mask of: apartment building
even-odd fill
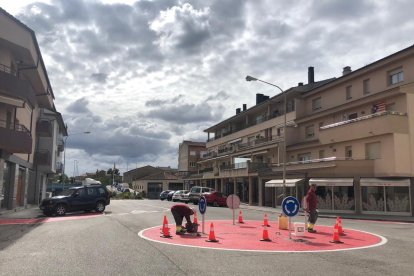
[[[206,153],[206,142],[200,142],[188,141],[184,140],[183,142],[179,144],[178,157],[178,168],[179,172],[186,173],[193,173],[198,172],[199,168],[198,162],[200,161],[202,156]]]
[[[354,71],[347,65],[340,77],[314,82],[314,69],[310,67],[308,73],[308,84],[301,83],[271,98],[260,94],[256,95],[256,105],[250,108],[237,109],[235,115],[205,130],[207,134],[206,154],[200,162],[202,169],[213,168],[213,170],[193,177],[194,181],[205,184],[227,194],[237,193],[244,202],[254,205],[278,207],[285,196],[292,195],[302,199],[311,183],[316,183],[319,207],[322,212],[413,216],[414,146],[414,45]]]
[[[57,112],[54,103],[54,95],[34,32],[28,27],[0,8],[0,192],[0,208],[11,209],[28,204],[37,204],[41,198],[45,197],[46,187],[46,182],[62,169],[61,154],[64,149],[63,138],[67,133],[61,114]]]

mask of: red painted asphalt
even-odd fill
[[[272,226],[267,228],[271,242],[264,242],[259,240],[263,237],[263,232],[262,221],[247,221],[243,224],[239,224],[233,225],[233,221],[225,220],[217,221],[213,220],[205,223],[205,234],[200,237],[185,235],[175,235],[175,225],[169,224],[171,234],[173,238],[164,238],[160,236],[160,228],[163,226],[158,226],[146,229],[140,232],[139,236],[152,241],[182,246],[198,247],[214,249],[231,250],[277,252],[305,252],[346,250],[371,247],[381,245],[387,241],[385,238],[372,233],[349,229],[342,225],[344,229],[345,235],[339,237],[342,243],[338,244],[329,242],[333,239],[333,227],[316,225],[317,233],[306,233],[302,236],[291,235],[292,239],[289,239],[289,234],[288,230],[280,230],[277,223],[269,224]],[[214,222],[214,233],[219,242],[215,243],[206,242],[210,229],[210,222]],[[200,224],[199,232],[202,226]]]
[[[91,214],[84,214],[68,215],[61,217],[55,217],[33,218],[26,219],[6,218],[0,218],[0,225],[9,225],[28,224],[34,224],[45,223],[61,221],[85,219],[95,217],[101,216],[104,214],[98,213],[99,214],[93,213],[89,213]]]

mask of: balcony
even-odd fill
[[[408,134],[408,119],[406,114],[392,111],[383,111],[354,119],[324,126],[320,128],[319,139],[322,144],[327,144],[335,142],[341,142],[365,138],[385,134],[401,133]]]
[[[64,142],[62,138],[58,138],[57,141],[57,147],[59,152],[63,152],[64,150]]]
[[[19,79],[10,72],[6,70],[4,65],[0,64],[0,86],[2,89],[2,93],[5,93],[7,97],[15,98],[19,98],[25,102],[29,102],[31,106],[35,106],[36,100],[34,91],[32,87],[29,82],[25,80]],[[15,106],[24,107],[19,104]]]
[[[265,163],[241,162],[243,163],[238,163],[225,166],[221,166],[220,169],[219,173],[220,177],[245,177],[249,175],[249,173],[258,173],[262,171],[266,170],[269,168],[269,164]]]
[[[327,157],[329,158],[316,159],[286,163],[286,169],[287,173],[307,173],[310,177],[314,173],[322,177],[337,177],[339,174],[343,177],[353,177],[356,175],[362,176],[367,175],[373,175],[376,171],[376,160],[368,159],[336,158],[338,157]],[[272,164],[271,167],[272,171],[275,172],[281,173],[283,169],[283,164],[282,163],[278,164]]]
[[[245,143],[241,143],[237,144],[236,149],[237,153],[239,151],[241,151],[254,148],[256,147],[260,147],[274,144],[282,141],[283,140],[282,136],[272,136],[270,137],[260,137],[252,141]]]
[[[46,137],[52,137],[52,125],[50,121],[43,120],[39,120],[37,123],[36,128],[36,132],[37,136]]]
[[[36,151],[35,154],[35,163],[39,166],[50,166],[51,164],[51,155],[49,151],[47,150],[42,150],[40,151]]]
[[[17,124],[13,125],[8,123],[4,120],[0,120],[0,149],[4,150],[11,153],[28,153],[28,154],[32,152],[32,138],[30,133],[28,129],[22,125]]]
[[[58,173],[63,173],[63,163],[61,162],[56,162],[55,169],[57,174]]]

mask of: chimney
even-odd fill
[[[264,95],[263,98],[263,100],[261,101],[265,101],[269,99],[269,96]]]
[[[243,104],[243,111],[246,111],[247,109],[247,104]]]
[[[256,105],[262,102],[263,100],[263,96],[265,95],[258,93],[256,95]]]
[[[308,84],[314,83],[314,67],[308,67]]]
[[[238,107],[236,110],[236,115],[240,113],[241,111],[240,107],[239,109]]]
[[[343,76],[344,76],[352,72],[351,67],[349,66],[347,66],[343,68]]]
[[[298,85],[299,86],[303,86],[303,82],[299,82]]]

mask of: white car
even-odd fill
[[[184,194],[188,194],[189,191],[185,190],[179,190],[175,192],[172,197],[172,201],[176,202],[177,201],[186,201],[182,199]]]

